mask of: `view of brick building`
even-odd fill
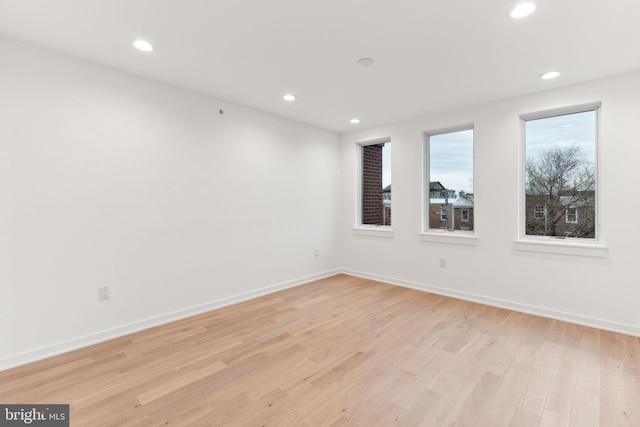
[[[383,189],[383,225],[391,225],[391,183]]]
[[[382,194],[382,152],[383,144],[369,145],[362,147],[362,166],[363,170],[362,177],[362,224],[379,225],[383,223]]]
[[[474,205],[473,194],[468,194],[461,190],[458,195],[454,190],[447,189],[438,181],[430,182],[429,203],[429,228],[438,229],[469,231],[474,230]]]
[[[391,225],[391,184],[383,189],[383,150],[384,144],[362,146],[362,224],[369,225]]]
[[[526,235],[534,235],[564,237],[595,238],[595,195],[594,191],[569,193],[554,197],[550,197],[546,195],[526,195]]]

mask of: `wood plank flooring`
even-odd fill
[[[329,278],[0,373],[0,403],[70,403],[71,425],[76,426],[378,426],[554,426],[640,426],[640,339],[338,274]]]

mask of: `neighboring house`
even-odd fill
[[[462,190],[458,196],[454,190],[447,189],[438,181],[430,182],[429,215],[429,228],[437,229],[438,228],[443,229],[469,231],[474,230],[474,205],[473,194],[467,194]]]
[[[446,199],[444,198],[452,199],[456,197],[454,190],[446,189],[439,181],[430,182],[430,199],[435,199],[439,198]]]
[[[464,192],[460,192],[461,194],[453,204],[453,210],[454,214],[452,219],[453,221],[452,229],[458,230],[469,231],[474,230],[474,203],[473,194],[464,194]]]
[[[383,189],[382,193],[383,219],[382,225],[391,225],[391,184]]]
[[[558,196],[536,195],[526,194],[526,235],[534,235],[565,237],[595,238],[595,194],[592,190],[585,192],[566,192]]]

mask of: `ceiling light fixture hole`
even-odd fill
[[[154,50],[154,46],[149,42],[145,40],[141,39],[137,39],[132,42],[132,43],[134,47],[141,51],[146,52],[150,52]]]
[[[520,19],[530,15],[536,10],[536,3],[529,1],[520,3],[508,11],[509,16],[514,19]]]
[[[549,71],[542,74],[539,77],[544,80],[548,80],[556,78],[561,74],[561,72],[557,70],[552,70],[554,71]]]
[[[357,61],[357,64],[362,67],[368,67],[372,66],[375,62],[374,59],[366,57],[364,58],[362,58]]]

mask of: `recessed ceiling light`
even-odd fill
[[[519,19],[527,16],[533,13],[536,9],[536,4],[532,2],[523,2],[510,9],[509,16],[515,19]]]
[[[350,123],[353,124],[358,124],[360,123],[360,119],[356,118],[354,118],[350,120]]]
[[[360,66],[364,67],[368,67],[372,66],[375,62],[372,58],[368,58],[366,57],[358,60],[357,63]]]
[[[154,50],[154,49],[153,45],[149,42],[145,40],[141,39],[137,39],[133,41],[134,48],[135,47],[139,50],[146,52],[150,52]]]
[[[561,72],[557,70],[552,71],[546,72],[539,76],[541,79],[546,80],[553,79],[557,77],[561,74]]]
[[[283,99],[287,101],[293,101],[297,99],[296,95],[288,93],[283,96]]]

